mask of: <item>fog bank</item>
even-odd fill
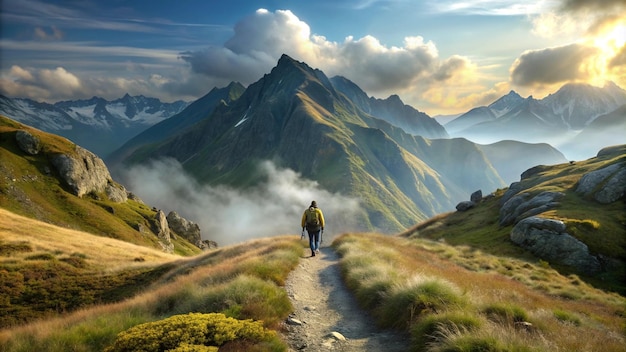
[[[212,186],[202,185],[184,170],[179,162],[173,159],[162,159],[148,164],[133,167],[125,171],[121,177],[127,188],[149,205],[162,210],[166,213],[174,211],[199,225],[204,239],[215,241],[221,246],[237,243],[250,239],[286,234],[301,234],[300,222],[302,213],[314,199],[323,212],[327,223],[324,231],[325,244],[329,244],[333,237],[343,232],[358,230],[355,220],[358,214],[365,212],[361,208],[357,199],[326,191],[315,181],[305,179],[291,169],[279,169],[269,161],[259,164],[259,170],[268,180],[252,189],[241,190],[223,186]]]

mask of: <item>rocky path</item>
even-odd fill
[[[289,351],[304,351],[308,352],[319,351],[405,351],[409,350],[408,336],[389,331],[381,331],[377,329],[373,321],[358,305],[341,280],[338,262],[339,258],[332,248],[325,246],[317,256],[311,258],[309,250],[305,250],[306,256],[288,278],[286,284],[286,289],[294,307],[294,311],[286,324],[286,331],[283,336],[289,345]]]

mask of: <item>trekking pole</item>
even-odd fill
[[[303,228],[301,235],[301,240],[304,239],[304,230]]]

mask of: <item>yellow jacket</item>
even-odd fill
[[[325,225],[325,222],[323,214],[321,210],[321,209],[315,207],[314,209],[318,215],[318,217],[320,224],[321,229],[323,229]],[[303,229],[306,225],[306,221],[307,215],[306,217],[307,211],[311,208],[307,208],[304,212],[302,216],[301,222],[301,226]]]

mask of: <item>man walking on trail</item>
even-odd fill
[[[321,233],[323,233],[325,223],[322,211],[317,206],[316,201],[312,201],[310,206],[304,212],[302,216],[301,224],[302,228],[302,236],[304,236],[304,231],[306,227],[309,237],[309,243],[313,258],[319,252],[319,248],[321,240]]]

